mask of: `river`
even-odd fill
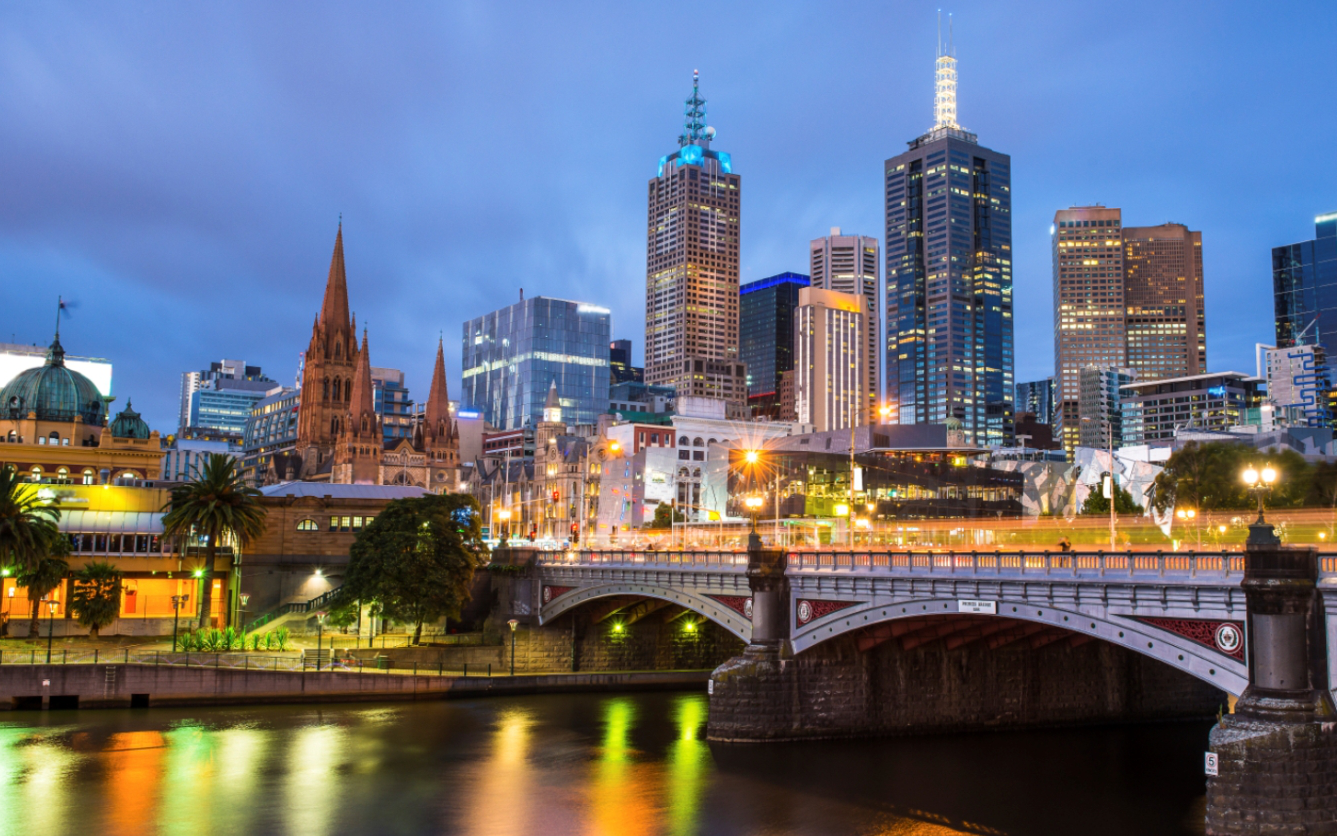
[[[1205,789],[1201,762],[1209,726],[1203,723],[726,747],[705,743],[706,697],[695,693],[622,695],[569,695],[401,704],[14,713],[0,719],[0,833],[28,836],[119,834],[492,834],[867,834],[917,836],[948,834],[1110,834],[1146,836],[1201,833]]]

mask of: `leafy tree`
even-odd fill
[[[348,600],[334,607],[328,612],[325,623],[332,627],[338,628],[346,634],[348,628],[357,622],[359,614],[359,608],[356,600]]]
[[[676,522],[686,522],[686,514],[675,507],[668,503],[661,502],[656,507],[653,519],[649,527],[654,529],[669,528]]]
[[[458,618],[462,605],[469,599],[471,582],[483,548],[479,505],[473,497],[461,494],[444,494],[392,501],[359,535],[350,550],[350,562],[340,594],[339,607],[353,601],[367,601],[386,618],[414,625],[413,643],[420,642],[423,623],[444,617]]]
[[[232,456],[212,453],[204,462],[203,467],[196,466],[193,480],[173,490],[162,520],[165,534],[183,542],[192,534],[205,539],[205,562],[202,568],[203,590],[199,611],[199,625],[202,629],[210,623],[213,573],[218,543],[228,537],[241,548],[262,534],[265,527],[265,513],[260,501],[260,492],[245,484]]]
[[[1089,492],[1081,508],[1080,514],[1109,514],[1109,501],[1104,495],[1102,486],[1098,486]],[[1129,491],[1120,486],[1115,485],[1115,510],[1117,514],[1127,514],[1140,515],[1144,513],[1145,509],[1134,501]]]
[[[1258,452],[1251,447],[1233,442],[1214,442],[1202,443],[1191,441],[1170,456],[1162,472],[1156,477],[1153,487],[1152,505],[1160,513],[1178,505],[1193,508],[1199,511],[1248,508],[1251,500],[1240,476],[1247,464],[1260,458]]]
[[[100,630],[113,622],[119,614],[122,572],[110,562],[94,560],[73,575],[74,582],[71,594],[71,608],[79,624],[89,629],[91,638],[97,638]]]
[[[21,571],[34,569],[48,551],[48,546],[59,534],[57,523],[61,512],[57,507],[45,504],[38,499],[36,486],[23,481],[17,470],[11,466],[0,466],[0,565],[14,565]]]
[[[62,536],[50,541],[46,554],[28,569],[21,570],[16,579],[19,586],[25,587],[31,606],[31,620],[29,637],[39,636],[39,610],[41,600],[58,587],[68,573],[69,565],[62,557],[68,553],[68,541]]]

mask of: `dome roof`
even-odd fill
[[[47,352],[45,365],[26,370],[17,375],[0,390],[0,417],[12,419],[28,418],[29,413],[35,413],[39,420],[73,422],[78,415],[90,426],[102,426],[105,422],[105,401],[96,386],[87,377],[65,366],[64,351],[57,335]]]
[[[111,422],[110,429],[114,438],[148,439],[151,431],[148,425],[132,407],[131,403],[128,399],[126,406]]]

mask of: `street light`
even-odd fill
[[[171,599],[174,611],[173,634],[173,652],[176,652],[178,648],[177,639],[177,635],[179,612],[180,608],[188,602],[190,596],[186,594],[171,595]]]
[[[515,653],[516,629],[519,623],[517,619],[512,618],[507,622],[511,631],[511,645],[510,674],[513,678],[515,674]]]
[[[328,611],[318,611],[316,615],[318,622],[318,638],[316,658],[316,669],[318,673],[321,668],[321,653],[323,646],[323,624],[328,614]]]
[[[891,406],[887,404],[883,404],[878,411],[879,415],[884,422],[890,418],[893,410]]]
[[[46,661],[47,665],[51,663],[52,647],[54,624],[54,614],[59,603],[54,599],[48,597],[41,601],[47,605],[49,613],[48,625],[48,644]]]
[[[756,450],[747,450],[744,457],[746,462],[750,465],[756,464],[760,458],[760,453]]]
[[[748,510],[751,517],[751,532],[755,535],[757,531],[756,524],[759,511],[763,504],[764,500],[759,495],[750,495],[744,499],[745,506]]]
[[[1278,478],[1278,472],[1269,463],[1260,470],[1250,464],[1241,475],[1249,490],[1257,494],[1258,510],[1258,519],[1252,528],[1248,542],[1255,545],[1274,545],[1278,542],[1264,518],[1264,494],[1269,491]]]
[[[503,508],[497,512],[497,516],[503,523],[499,545],[505,547],[509,537],[509,521],[511,517],[511,510]]]
[[[1201,532],[1196,522],[1197,513],[1195,509],[1190,508],[1176,509],[1176,517],[1185,522],[1193,521],[1198,547],[1201,550]]]

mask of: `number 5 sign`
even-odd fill
[[[1205,774],[1209,776],[1216,776],[1219,774],[1218,769],[1218,754],[1210,751],[1205,754]]]

